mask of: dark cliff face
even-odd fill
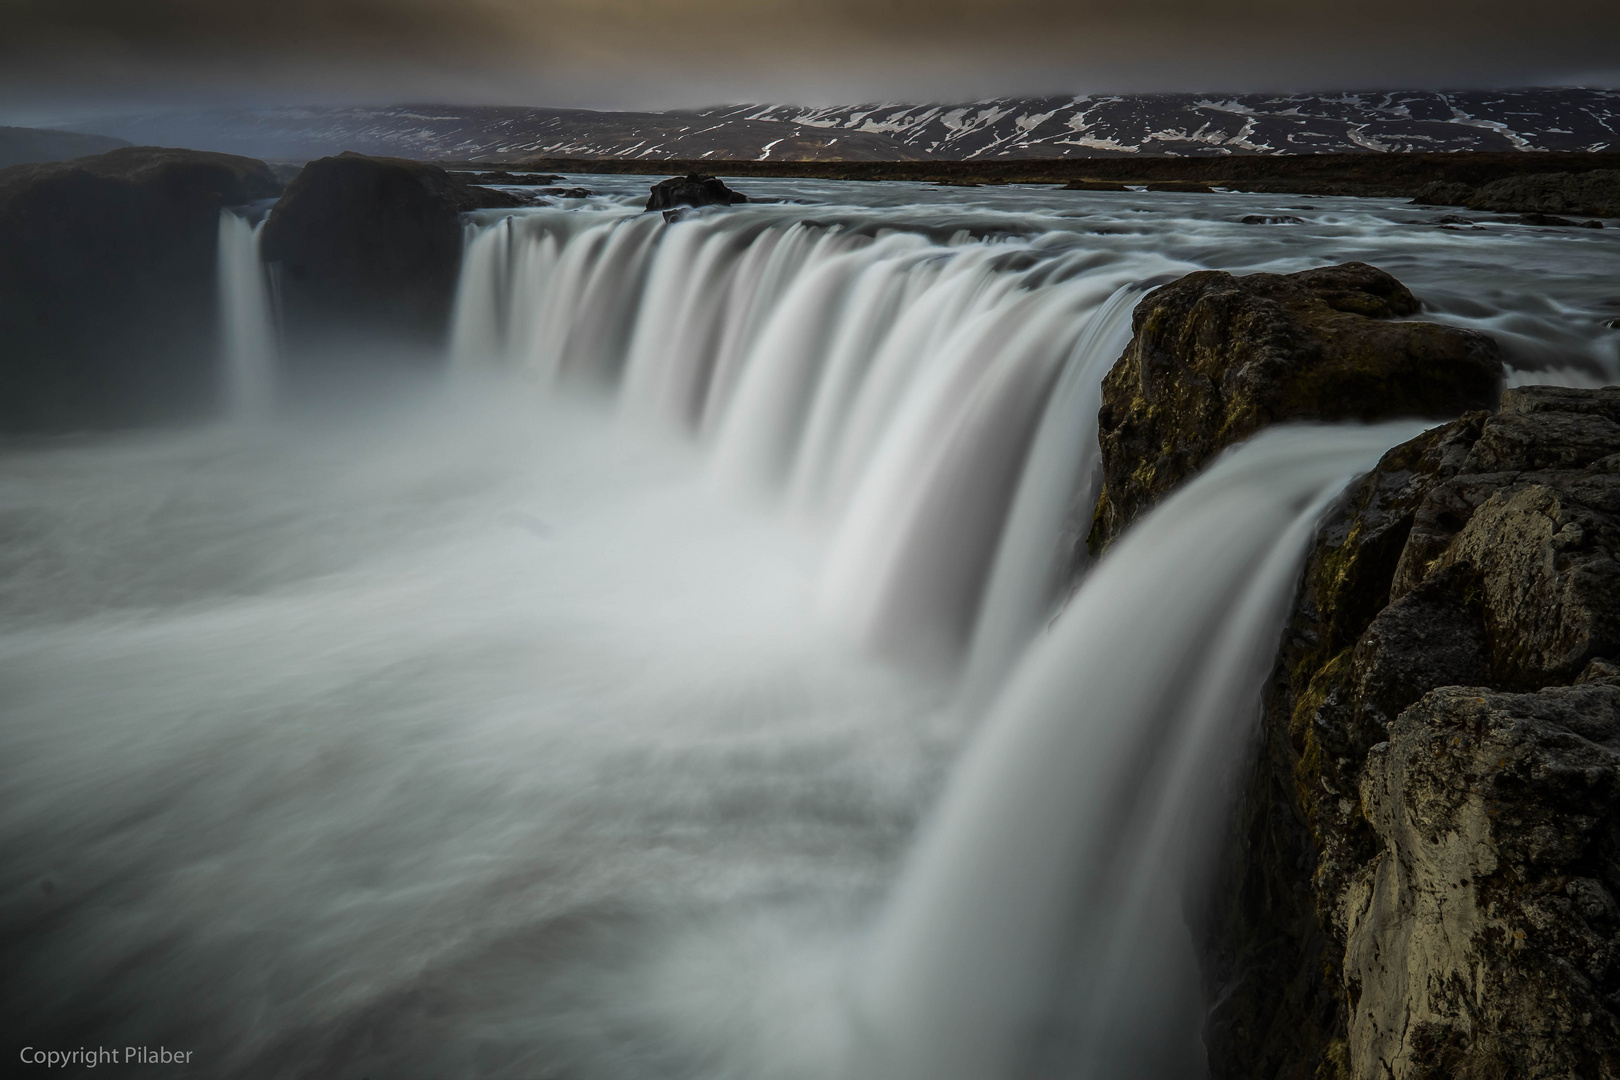
[[[1620,493],[1620,389],[1589,391],[1530,386],[1505,393],[1500,414],[1467,416],[1392,450],[1322,527],[1265,701],[1260,758],[1237,812],[1209,924],[1201,928],[1212,1008],[1207,1035],[1214,1076],[1356,1078],[1559,1076],[1606,1077],[1620,1074],[1620,928],[1614,898],[1620,881]]]
[[[262,162],[221,154],[134,146],[67,162],[16,166],[0,171],[0,431],[55,431],[151,423],[199,416],[213,407],[217,391],[216,257],[220,208],[276,195],[280,186]]]
[[[1104,381],[1099,433],[1105,479],[1090,541],[1094,552],[1106,546],[1154,502],[1205,465],[1219,451],[1270,424],[1292,420],[1374,420],[1406,416],[1446,418],[1494,404],[1502,376],[1500,351],[1492,340],[1474,332],[1422,322],[1395,321],[1418,313],[1418,300],[1392,276],[1365,264],[1353,263],[1289,275],[1257,274],[1241,277],[1214,271],[1194,273],[1153,291],[1136,307],[1131,344]]]
[[[427,163],[347,153],[310,162],[296,177],[271,212],[262,237],[262,256],[278,273],[288,354],[293,358],[334,342],[404,346],[401,356],[422,356],[444,344],[463,246],[462,212],[478,208],[522,205],[520,198],[474,185]]]

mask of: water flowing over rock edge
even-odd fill
[[[1620,784],[1620,568],[1620,391],[1525,387],[1507,391],[1499,414],[1472,414],[1392,450],[1327,519],[1308,560],[1303,587],[1266,693],[1258,766],[1244,789],[1225,849],[1215,904],[1202,927],[1211,1069],[1216,1077],[1417,1078],[1435,1076],[1614,1076],[1620,1061],[1614,891],[1620,887],[1620,851],[1614,826]]]

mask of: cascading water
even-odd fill
[[[701,216],[669,225],[648,215],[582,215],[548,211],[505,217],[472,233],[453,322],[452,365],[458,372],[507,367],[549,379],[581,374],[608,381],[622,371],[621,408],[628,417],[695,433],[710,445],[710,469],[722,487],[782,497],[794,517],[823,527],[833,539],[821,587],[821,606],[860,640],[882,651],[949,663],[967,644],[1026,458],[1059,375],[1071,368],[1061,399],[1078,407],[1116,355],[1142,278],[1175,268],[1160,256],[1107,257],[1052,236],[969,243],[965,233],[941,240],[860,220],[828,225],[786,219],[775,209]],[[1095,441],[1055,412],[1041,457],[1052,476],[1033,483],[1013,545],[1029,545],[1066,506],[1076,481],[1094,467]],[[1050,550],[1033,582],[1008,569],[1001,588],[1019,593],[1016,612],[981,634],[983,653],[1012,654],[1027,638],[1056,584]],[[985,660],[978,675],[991,683],[996,665]]]
[[[991,700],[1086,556],[1067,519],[1091,509],[1099,476],[1095,429],[1101,379],[1126,344],[1145,266],[1121,266],[1027,242],[940,244],[914,233],[767,224],[736,214],[682,222],[653,237],[646,218],[617,219],[560,235],[547,215],[506,219],[473,237],[457,328],[464,364],[475,347],[549,376],[572,368],[625,371],[624,411],[706,436],[713,473],[734,490],[780,492],[792,514],[826,524],[832,538],[820,593],[828,612],[878,649],[952,657],[972,635],[957,706],[972,715]],[[1123,543],[1055,623],[994,709],[901,886],[856,986],[853,1076],[860,1080],[1008,1080],[1037,1075],[1136,1076],[1197,1075],[1198,982],[1179,908],[1198,841],[1189,837],[1191,809],[1217,802],[1226,769],[1238,759],[1316,515],[1343,485],[1411,427],[1273,432],[1214,468]],[[620,301],[636,328],[624,361],[600,353],[599,305],[542,303],[551,316],[523,324],[524,287],[582,297],[612,251],[634,251],[647,268],[614,271],[646,284],[641,298]],[[553,276],[542,286],[513,266],[545,266]]]
[[[269,278],[260,254],[260,240],[265,218],[256,224],[228,208],[220,211],[218,243],[218,290],[226,409],[230,415],[238,420],[262,418],[272,410],[276,394],[277,336]]]
[[[1224,784],[1242,757],[1303,560],[1321,512],[1351,478],[1371,467],[1386,448],[1422,430],[1419,424],[1357,428],[1298,428],[1269,431],[1229,454],[1123,537],[1020,667],[962,759],[928,833],[915,851],[856,983],[857,1055],[853,1075],[891,1080],[974,1080],[1047,1076],[1143,1078],[1199,1075],[1201,1009],[1194,958],[1181,913],[1184,895],[1197,889],[1198,859],[1221,822]]]
[[[1096,384],[1119,353],[1143,287],[1197,268],[1288,271],[1356,258],[1390,267],[1444,319],[1502,333],[1534,379],[1594,382],[1620,378],[1612,300],[1615,230],[1437,231],[1403,205],[1318,198],[1309,212],[1262,196],[758,181],[749,194],[801,200],[664,217],[633,213],[645,181],[599,176],[588,206],[474,214],[453,325],[453,385],[199,429],[3,448],[0,564],[0,1014],[37,1046],[158,1044],[194,1050],[199,1076],[568,1076],[573,1080],[1031,1080],[1035,1077],[1199,1076],[1197,982],[1179,906],[1201,883],[1204,829],[1217,823],[1301,553],[1323,500],[1406,430],[1320,428],[1273,432],[1232,453],[1119,541],[1070,597],[1096,484]],[[239,416],[268,407],[276,340],[248,218],[221,218],[221,306],[234,340],[227,380]],[[878,665],[848,638],[930,664]],[[1285,208],[1309,221],[1276,229],[1241,223]]]

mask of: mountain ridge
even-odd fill
[[[538,157],[748,160],[1002,160],[1150,155],[1203,156],[1442,151],[1602,151],[1620,149],[1620,90],[1575,87],[1495,91],[1395,91],[1304,94],[1155,94],[1001,98],[949,104],[870,104],[830,107],[741,104],[659,112],[444,105],[332,106],[154,114],[80,123],[70,127],[151,145],[180,145],[279,160],[304,159],[347,150],[424,159],[515,161]]]

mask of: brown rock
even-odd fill
[[[1473,332],[1426,323],[1391,320],[1417,314],[1418,301],[1395,278],[1369,265],[1353,263],[1290,275],[1256,274],[1241,278],[1217,271],[1197,272],[1149,293],[1135,310],[1132,343],[1104,381],[1099,425],[1105,481],[1092,532],[1093,551],[1107,544],[1162,495],[1194,473],[1222,449],[1273,423],[1291,420],[1374,420],[1399,416],[1448,417],[1494,404],[1502,376],[1500,353],[1493,340]]]

